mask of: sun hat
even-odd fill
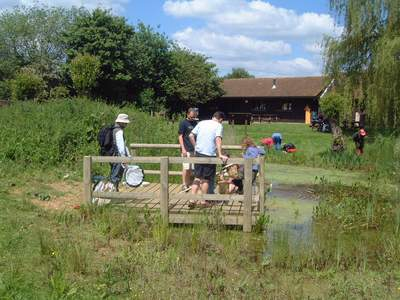
[[[366,136],[366,131],[364,129],[360,129],[360,131],[359,132],[361,136]]]
[[[127,114],[119,114],[116,119],[115,122],[116,123],[128,123],[126,124],[130,123],[129,119]]]

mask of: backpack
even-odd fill
[[[114,154],[114,150],[113,131],[115,127],[114,125],[110,125],[102,128],[99,132],[98,137],[98,141],[100,148],[100,155],[103,156],[113,156]]]

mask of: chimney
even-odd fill
[[[273,82],[272,89],[276,89],[278,87],[276,85],[277,79],[273,79]]]

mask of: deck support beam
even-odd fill
[[[83,183],[84,197],[84,201],[88,203],[92,203],[92,193],[91,178],[92,160],[91,156],[85,156],[83,162]]]
[[[160,182],[161,186],[160,193],[160,204],[161,216],[164,222],[168,224],[169,222],[169,213],[168,209],[169,201],[169,178],[168,174],[169,170],[169,158],[167,157],[161,157],[160,162]]]
[[[252,215],[251,217],[252,209],[252,189],[253,191],[252,184],[252,164],[253,160],[251,159],[247,159],[245,160],[244,169],[244,204],[243,209],[244,207],[243,214],[243,231],[246,232],[251,232],[252,226]]]

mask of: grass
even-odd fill
[[[103,123],[110,123],[118,112],[126,112],[135,119],[126,132],[128,142],[176,143],[176,123],[160,118],[152,118],[132,107],[120,108],[82,99],[53,101],[44,104],[18,103],[0,110],[1,149],[0,158],[0,299],[128,299],[167,298],[257,299],[261,297],[273,299],[394,299],[400,298],[399,233],[400,227],[399,190],[395,184],[398,176],[400,142],[393,136],[374,136],[366,146],[365,156],[360,158],[353,156],[351,147],[343,154],[336,156],[329,152],[330,135],[314,132],[301,124],[287,124],[277,123],[225,128],[225,143],[238,143],[245,132],[257,141],[275,131],[281,131],[285,141],[295,143],[300,151],[294,155],[271,152],[267,154],[267,179],[278,185],[312,186],[321,201],[305,202],[276,195],[267,205],[270,211],[260,219],[253,233],[244,235],[240,230],[205,223],[197,226],[166,226],[159,217],[146,214],[144,222],[140,222],[136,211],[120,206],[106,206],[98,207],[83,205],[78,209],[47,210],[34,205],[36,199],[49,204],[65,193],[49,183],[61,183],[72,186],[81,180],[81,160],[83,155],[97,153],[96,133]],[[176,154],[175,151],[142,150],[140,155]],[[302,223],[307,223],[307,236],[293,237]],[[106,166],[95,171],[106,172]],[[386,180],[393,188],[389,189]]]

